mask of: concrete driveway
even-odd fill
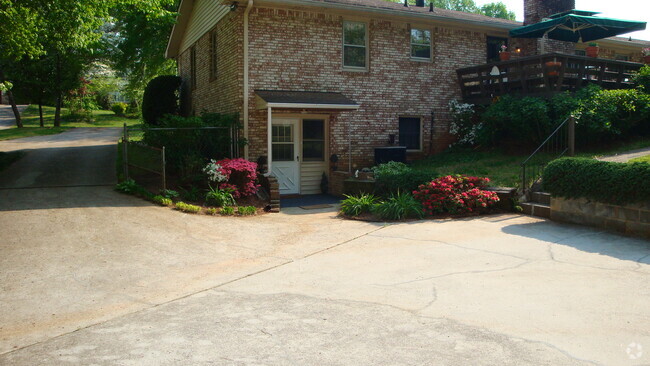
[[[186,215],[113,192],[109,186],[0,189],[0,286],[0,365],[67,364],[128,365],[161,364],[286,365],[350,365],[369,364],[420,365],[637,365],[650,364],[650,244],[645,241],[518,215],[498,215],[458,220],[435,220],[388,225],[340,220],[332,210],[289,209],[281,213],[243,219]]]

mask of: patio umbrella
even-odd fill
[[[575,42],[586,42],[618,35],[622,34],[646,29],[646,22],[630,21],[608,18],[602,18],[593,16],[598,12],[594,12],[575,10],[565,12],[553,15],[547,19],[537,23],[517,28],[510,31],[510,36],[514,38],[548,38],[562,41]]]

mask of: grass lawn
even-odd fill
[[[15,128],[0,130],[0,140],[6,140],[26,137],[56,134],[63,132],[70,128],[77,127],[123,127],[124,123],[130,126],[137,125],[142,122],[136,118],[130,118],[117,116],[111,111],[107,111],[103,110],[93,111],[93,122],[88,122],[76,121],[71,118],[67,108],[62,108],[62,114],[61,127],[55,128],[53,126],[55,107],[44,106],[43,111],[45,128],[40,128],[38,106],[34,105],[30,105],[22,114],[22,120],[25,127],[21,129]]]
[[[434,171],[441,175],[458,174],[489,177],[492,181],[491,185],[498,186],[516,187],[520,184],[521,168],[520,164],[527,158],[529,154],[512,154],[495,151],[460,151],[458,152],[448,152],[436,155],[414,162],[412,167],[419,170]],[[643,138],[590,150],[581,152],[578,148],[576,156],[580,157],[595,158],[601,156],[609,155],[650,146],[650,138]],[[650,156],[645,157],[650,163]]]
[[[0,152],[0,171],[2,171],[10,165],[21,158],[25,155],[25,153],[21,151],[16,151],[14,152]]]
[[[632,160],[628,161],[632,163],[637,162],[650,163],[650,155],[646,155],[646,156],[639,157],[634,159],[630,159]]]

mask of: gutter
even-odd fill
[[[243,108],[243,127],[244,137],[248,142],[249,130],[249,15],[252,8],[254,0],[248,0],[247,6],[244,13],[243,55]],[[244,147],[244,158],[249,159],[249,147],[247,143]]]

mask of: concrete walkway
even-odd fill
[[[613,162],[620,162],[624,163],[630,160],[641,157],[645,156],[650,155],[650,148],[643,148],[641,149],[633,150],[618,154],[609,156],[601,157],[597,159],[599,160]]]
[[[114,192],[110,186],[39,187],[38,178],[30,185],[0,189],[0,365],[69,364],[118,365],[166,365],[189,364],[243,365],[253,364],[284,365],[638,365],[650,363],[650,243],[582,227],[562,225],[531,217],[507,214],[455,220],[433,220],[394,224],[370,223],[338,219],[335,209],[309,210],[291,208],[277,214],[246,218],[213,217],[183,214]],[[24,159],[39,150],[58,152],[57,148],[111,147],[102,132],[76,141],[68,132],[25,144],[32,150]],[[103,163],[81,148],[76,154]],[[115,171],[114,165],[90,169]],[[0,144],[0,149],[15,149],[17,145]],[[44,163],[41,174],[51,174]],[[70,175],[66,166],[61,175]]]
[[[10,105],[0,104],[0,129],[5,129],[12,128],[16,126],[15,121],[15,117],[12,109]],[[27,105],[19,105],[18,108],[21,114],[27,107]]]

